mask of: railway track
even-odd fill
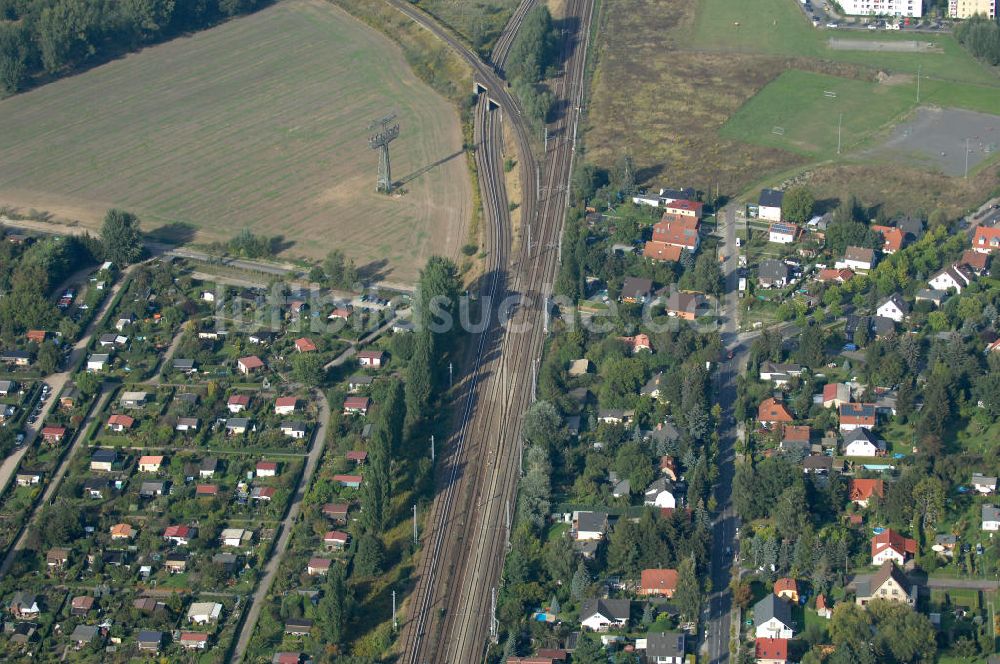
[[[552,85],[557,98],[567,100],[570,111],[551,125],[550,134],[571,140],[554,140],[545,155],[545,195],[537,199],[536,182],[522,176],[524,223],[533,225],[533,244],[522,243],[517,257],[508,254],[512,233],[502,170],[502,121],[512,122],[525,175],[536,169],[519,108],[504,88],[497,89],[495,72],[465,50],[463,56],[475,58],[474,68],[502,113],[491,111],[489,103],[481,102],[477,111],[477,157],[484,202],[491,228],[491,272],[483,290],[489,323],[477,339],[474,365],[466,372],[459,425],[446,445],[439,476],[443,484],[432,507],[415,591],[405,612],[409,615],[401,641],[405,663],[472,662],[483,657],[489,631],[491,590],[498,587],[520,473],[521,416],[532,400],[532,366],[542,351],[544,304],[554,283],[558,252],[556,246],[566,208],[577,116],[582,90],[586,40],[593,0],[569,0],[568,13],[580,17],[580,32],[563,39],[564,77]],[[494,50],[494,64],[500,71],[521,22],[535,1],[525,0],[518,8]],[[541,292],[545,297],[521,302],[505,325],[496,304],[506,296]],[[436,34],[444,31],[425,15],[419,21]],[[456,48],[463,48],[454,38],[444,40]],[[536,170],[537,185],[543,180],[540,172]]]
[[[537,0],[522,0],[495,43],[491,53],[490,58],[498,74],[502,74],[510,52],[513,42],[526,14],[537,4]]]

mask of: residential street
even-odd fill
[[[264,575],[260,580],[253,595],[252,602],[241,623],[239,637],[228,661],[235,663],[242,661],[255,627],[290,541],[291,534],[302,508],[302,502],[324,451],[330,415],[329,403],[323,393],[317,389],[313,396],[319,400],[320,410],[317,431],[303,472],[287,513],[279,528],[278,538],[264,568]]]

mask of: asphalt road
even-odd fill
[[[320,403],[319,424],[305,466],[289,508],[279,527],[278,538],[263,569],[264,574],[258,583],[249,609],[243,617],[238,638],[229,658],[230,663],[240,662],[244,657],[255,627],[283,558],[287,550],[294,525],[300,514],[304,497],[324,451],[330,415],[330,406],[323,391],[315,390],[313,395]]]

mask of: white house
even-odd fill
[[[857,271],[866,271],[871,270],[874,264],[874,251],[870,248],[864,247],[848,246],[845,251],[844,259],[835,263],[835,267],[838,269],[846,268]]]
[[[657,479],[646,489],[644,497],[644,505],[673,509],[677,507],[676,499],[673,493],[673,486],[669,479],[662,477]]]
[[[248,534],[252,535],[251,532],[241,528],[228,528],[221,530],[220,539],[224,546],[238,547],[242,545],[245,539],[249,539]]]
[[[630,617],[630,599],[590,599],[583,602],[579,614],[582,627],[595,632],[604,632],[613,627],[618,628],[625,627]]]
[[[205,624],[218,621],[221,615],[223,606],[219,603],[211,602],[197,602],[192,604],[188,611],[187,616],[188,620],[196,624]]]
[[[899,294],[894,294],[888,297],[878,308],[876,312],[878,316],[888,318],[898,323],[903,321],[910,311],[909,306],[902,298]]]
[[[794,630],[792,626],[791,605],[787,599],[777,597],[774,593],[769,593],[755,605],[753,611],[756,638],[772,638],[791,639],[794,635]]]
[[[979,473],[974,473],[972,476],[972,485],[979,494],[987,495],[994,493],[997,487],[997,477],[985,476]]]
[[[972,282],[972,276],[965,268],[956,264],[951,266],[947,267],[933,276],[928,282],[932,289],[946,291],[953,288],[958,294]]]
[[[608,529],[608,517],[607,513],[599,512],[575,512],[573,518],[576,534],[576,541],[594,541],[603,539]]]
[[[289,396],[287,397],[280,397],[276,400],[274,410],[275,414],[282,415],[286,415],[294,413],[296,409],[297,401],[296,397]]]
[[[917,545],[914,539],[905,537],[892,529],[887,529],[871,538],[872,565],[879,566],[890,560],[901,566],[917,554]]]
[[[110,358],[109,354],[101,354],[95,353],[88,358],[86,370],[92,372],[96,372],[103,371]]]
[[[768,238],[770,243],[789,244],[795,242],[798,232],[798,228],[793,224],[776,222],[769,225],[769,234]]]
[[[859,427],[852,430],[845,435],[844,442],[844,455],[850,457],[877,457],[882,449],[882,446],[866,428]]]
[[[1000,531],[1000,508],[990,505],[982,505],[982,520],[981,529],[985,531]]]
[[[771,189],[763,189],[760,194],[758,202],[758,218],[766,221],[781,222],[782,218],[783,191]]]

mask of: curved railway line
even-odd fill
[[[483,657],[489,632],[491,589],[498,588],[520,470],[521,417],[532,399],[532,370],[544,341],[541,322],[555,276],[558,253],[556,248],[567,203],[578,111],[581,100],[586,45],[593,0],[569,0],[566,14],[579,18],[577,32],[566,34],[563,43],[564,77],[552,82],[553,93],[569,109],[548,128],[553,139],[546,152],[544,177],[536,170],[537,182],[545,185],[538,193],[530,177],[522,177],[524,223],[533,225],[533,244],[522,243],[515,262],[509,252],[512,233],[502,170],[502,117],[513,123],[524,175],[536,169],[518,105],[490,68],[428,17],[409,7],[399,8],[462,53],[501,112],[491,111],[489,103],[482,100],[477,111],[477,160],[487,217],[491,224],[491,272],[483,290],[488,325],[476,341],[475,360],[466,375],[459,426],[446,445],[439,477],[443,484],[432,507],[415,591],[405,612],[409,615],[401,641],[405,663],[473,662]],[[516,10],[495,48],[494,65],[501,70],[521,21],[536,2],[525,0]],[[499,319],[509,308],[497,309],[495,305],[509,295],[522,298],[506,322]]]

